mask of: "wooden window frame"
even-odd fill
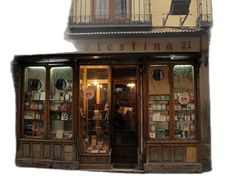
[[[99,22],[103,23],[112,22],[125,22],[129,21],[132,15],[132,1],[130,0],[125,0],[128,1],[129,5],[129,6],[127,10],[126,11],[128,12],[126,16],[116,16],[116,11],[115,13],[116,5],[116,1],[114,0],[108,0],[109,6],[108,4],[109,9],[108,10],[108,15],[106,19],[106,17],[104,18],[97,18],[96,13],[96,0],[92,0],[92,17],[94,22]],[[126,3],[128,2],[124,2]]]
[[[170,86],[170,111],[169,134],[169,138],[167,139],[154,139],[150,138],[149,133],[149,127],[150,123],[149,122],[149,118],[146,119],[145,132],[146,132],[145,139],[146,142],[155,142],[153,143],[160,142],[166,142],[171,141],[180,142],[197,141],[199,137],[199,124],[200,119],[198,111],[199,111],[198,94],[198,80],[197,73],[198,75],[197,69],[197,65],[191,62],[186,62],[188,63],[149,63],[147,69],[147,73],[150,65],[164,65],[168,67],[169,71],[168,75]],[[174,67],[178,65],[189,65],[193,66],[194,76],[194,89],[195,103],[194,101],[195,107],[195,119],[194,126],[195,124],[194,138],[190,139],[181,139],[175,138],[175,125],[174,116],[175,112],[174,105],[174,77],[173,75]],[[148,80],[147,83],[146,96],[145,100],[147,108],[149,104],[149,98],[148,100],[149,94],[149,82]],[[147,117],[149,117],[149,110],[147,109],[145,113]],[[147,81],[150,75],[146,73],[146,77]]]

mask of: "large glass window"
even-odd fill
[[[66,138],[71,138],[72,136],[72,123],[73,115],[72,111],[73,89],[73,71],[71,67],[53,67],[50,71],[50,122],[51,126],[50,137],[59,139]]]
[[[148,78],[149,86],[149,98],[148,96],[149,102],[149,137],[153,139],[167,139],[169,138],[170,128],[170,94],[169,73],[169,69],[167,66],[163,65],[153,65],[149,67],[148,72],[149,80]]]
[[[124,17],[128,17],[130,14],[131,7],[130,0],[94,0],[94,14],[96,19],[108,19],[119,18],[119,19]]]
[[[24,126],[24,135],[27,136],[34,136],[39,137],[45,135],[46,123],[46,104],[45,100],[46,96],[45,88],[46,82],[46,69],[43,67],[26,67],[24,71],[24,108],[23,112]]]
[[[109,72],[109,66],[96,66],[98,67],[90,66],[81,66],[80,69],[80,114],[82,121],[83,146],[83,151],[87,153],[109,153],[109,123],[110,101],[110,94],[109,77],[110,79]]]
[[[96,0],[95,5],[95,12],[96,18],[107,18],[109,14],[109,0]]]
[[[172,67],[165,65],[150,65],[148,69],[149,95],[148,94],[149,112],[149,124],[148,128],[149,132],[149,138],[157,140],[188,140],[196,138],[196,111],[194,75],[194,66],[190,65],[176,65]],[[170,87],[170,82],[174,83],[172,83]]]
[[[195,102],[194,81],[194,67],[190,65],[178,65],[174,66],[173,74],[174,78],[174,110],[175,132],[175,138],[178,139],[193,139],[195,136],[196,127],[195,124]]]
[[[115,16],[118,17],[128,17],[130,12],[130,0],[115,0]]]

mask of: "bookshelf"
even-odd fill
[[[175,93],[174,98],[174,111],[175,131],[175,138],[178,139],[193,139],[195,136],[195,106],[194,97],[193,93],[189,93],[185,92],[183,93]],[[181,98],[183,99],[184,97],[184,100],[181,100]]]
[[[45,127],[46,113],[45,111],[46,107],[45,96],[45,92],[40,90],[35,90],[33,91],[29,91],[25,92],[24,109],[24,135],[29,136],[43,136],[45,133]]]
[[[51,129],[51,137],[54,138],[60,139],[63,138],[71,138],[72,136],[72,91],[69,87],[69,89],[62,90],[58,91],[58,90],[54,93],[50,100],[50,111]]]
[[[169,129],[170,123],[169,125],[170,119],[170,106],[169,108],[170,100],[170,96],[168,95],[149,95],[149,137],[152,139],[168,139],[169,137]]]

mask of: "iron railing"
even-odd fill
[[[113,17],[109,16],[70,16],[69,20],[69,24],[72,25],[111,25],[129,25],[138,24],[143,25],[147,24],[148,25],[152,23],[152,21],[151,14],[132,14],[134,15],[126,16]]]
[[[199,27],[211,27],[212,25],[212,15],[208,14],[201,14],[197,19],[197,23]]]

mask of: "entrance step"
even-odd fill
[[[135,163],[136,164],[132,163],[113,163],[112,166],[111,170],[109,171],[114,172],[119,172],[134,173],[143,173],[144,171],[137,168],[137,164]]]
[[[127,169],[132,168],[130,169],[136,168],[136,163],[113,163],[112,166],[114,168],[123,168]]]

